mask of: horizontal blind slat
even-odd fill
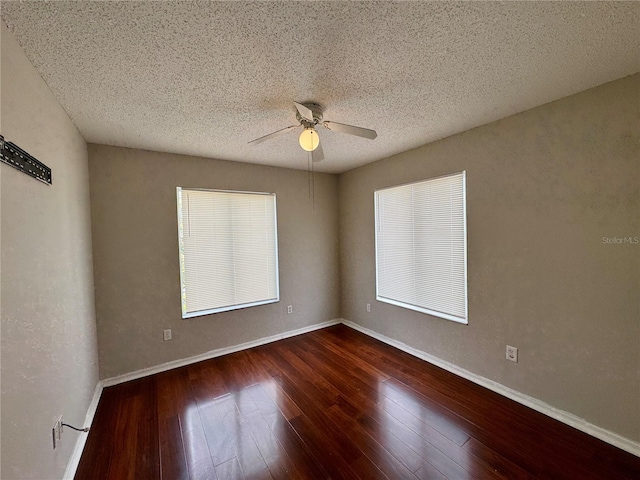
[[[196,312],[226,309],[235,306],[278,300],[278,284],[275,195],[271,194],[193,190],[178,188],[178,192],[181,271],[181,280],[183,295],[183,316]]]
[[[467,292],[466,287],[466,229],[465,206],[465,172],[458,174],[375,191],[376,216],[376,276],[378,297],[387,299],[428,310],[433,310],[466,319]]]

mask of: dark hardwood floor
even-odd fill
[[[492,392],[342,325],[325,329],[104,389],[75,479],[329,479],[387,478],[392,479],[523,479],[527,478],[640,479],[640,459]]]

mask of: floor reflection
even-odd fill
[[[395,381],[379,382],[378,420],[380,424],[385,444],[391,444],[398,440],[404,443],[423,460],[422,467],[423,471],[435,468],[434,475],[446,466],[449,474],[454,473],[455,478],[466,478],[470,473],[464,469],[470,464],[467,451],[460,447],[470,438],[456,422],[452,413],[409,388]],[[404,454],[404,458],[411,459],[411,455]],[[451,458],[458,464],[451,466]]]
[[[206,452],[211,458],[216,467],[235,458],[241,467],[245,478],[260,476],[268,472],[268,465],[278,463],[280,459],[281,449],[277,439],[277,433],[281,427],[282,417],[277,407],[279,391],[271,381],[260,384],[255,384],[236,392],[223,395],[207,401],[199,401],[197,405],[190,405],[186,411],[186,425],[183,429],[185,453],[190,465],[198,464],[204,451],[198,439],[198,429],[203,428],[207,446]]]

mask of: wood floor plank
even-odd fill
[[[118,407],[118,421],[114,430],[113,449],[124,452],[131,451],[137,452],[137,442],[138,414],[140,406],[140,400],[139,395],[125,399]],[[135,480],[137,455],[121,455],[111,460],[107,475],[108,477]]]
[[[349,402],[352,407],[360,409],[373,408],[377,401],[377,391],[370,388],[367,384],[356,378],[349,375],[348,372],[339,365],[331,360],[325,359],[318,355],[314,354],[315,351],[296,346],[290,348],[292,353],[302,360],[309,368],[308,372],[313,372],[324,382],[326,381],[331,387],[331,395],[335,398],[339,397]]]
[[[327,353],[341,360],[342,365],[351,368],[357,369],[364,373],[363,377],[370,377],[375,384],[386,381],[390,376],[385,370],[377,367],[372,364],[362,361],[361,357],[357,354],[357,346],[354,352],[349,347],[349,343],[344,341],[338,336],[331,334],[331,329],[322,329],[310,333],[308,337],[308,341],[314,343],[320,348],[324,349]]]
[[[210,456],[215,467],[236,457],[237,453],[236,443],[237,437],[234,431],[228,432],[223,420],[214,401],[210,403],[199,405],[198,412],[203,429]]]
[[[272,430],[264,419],[260,411],[257,410],[246,417],[248,424],[258,448],[274,479],[303,478],[297,467],[286,452]]]
[[[250,393],[259,411],[275,437],[277,438],[282,447],[297,467],[299,471],[300,478],[308,479],[325,479],[329,477],[322,465],[315,460],[309,449],[297,434],[277,404],[269,395],[265,389],[263,384],[257,384],[247,389]],[[296,415],[293,419],[300,415]]]
[[[300,345],[292,348],[295,353],[337,388],[345,398],[355,402],[361,409],[357,416],[359,420],[367,417],[369,422],[350,423],[355,420],[352,416],[345,416],[340,411],[341,424],[346,425],[348,420],[351,435],[358,438],[363,443],[358,445],[369,456],[373,455],[379,459],[384,459],[384,464],[387,470],[383,469],[387,475],[400,478],[406,475],[413,478],[410,473],[422,467],[425,462],[423,458],[418,455],[401,440],[390,432],[384,438],[384,448],[376,440],[381,430],[379,425],[363,413],[375,409],[375,404],[380,390],[371,388],[369,383],[361,381],[357,376],[353,375],[351,369],[334,361],[327,353],[309,343],[303,341]],[[330,410],[335,414],[337,405],[333,405]],[[398,461],[411,471],[407,472],[398,463]]]
[[[525,464],[526,468],[542,476],[552,476],[556,474],[569,478],[580,476],[584,478],[628,478],[618,466],[612,472],[610,463],[597,463],[589,460],[593,457],[592,449],[601,442],[541,414],[436,367],[423,365],[420,360],[386,346],[375,352],[375,340],[364,336],[363,352],[383,358],[395,376],[387,383],[398,382],[403,383],[410,387],[424,399],[434,399],[462,418],[478,440],[502,452],[512,461]],[[560,450],[566,455],[557,456]],[[510,425],[507,430],[503,425]]]
[[[310,446],[305,443],[289,422],[278,422],[273,427],[273,432],[279,440],[285,450],[299,470],[301,479],[316,479],[318,480],[330,478],[325,466],[317,460],[310,449]]]
[[[237,457],[234,457],[226,462],[217,466],[216,469],[217,478],[221,479],[244,480],[245,478],[239,463]]]
[[[272,358],[281,369],[283,375],[277,378],[283,390],[297,405],[305,413],[289,421],[303,441],[311,446],[311,449],[333,478],[381,478],[385,477],[378,467],[371,462],[353,443],[342,430],[329,421],[325,413],[330,406],[341,402],[339,393],[327,389],[324,380],[319,376],[312,373],[310,377],[303,375],[296,375],[295,367],[277,354],[273,354]],[[357,470],[352,469],[352,465],[359,465]],[[300,363],[294,359],[293,363]]]
[[[404,424],[391,415],[382,412],[378,421],[381,426],[388,434],[397,436],[419,455],[430,465],[449,478],[469,478],[484,479],[495,478],[495,470],[485,462],[471,457],[463,448],[436,432],[417,429],[420,433],[418,433],[412,428]],[[372,421],[370,417],[366,417],[368,421]]]
[[[466,452],[488,467],[498,477],[507,480],[532,480],[537,477],[532,472],[528,472],[521,467],[510,461],[497,452],[482,444],[473,438],[469,438],[471,439],[461,448]]]
[[[161,479],[166,480],[303,479],[478,479],[529,480],[534,478],[635,480],[640,478],[640,458],[634,456],[343,325],[338,325],[110,387],[103,391],[75,478],[86,480]]]
[[[198,409],[198,400],[194,394],[193,387],[193,381],[190,381],[189,369],[181,368],[156,375],[157,408],[159,425],[170,418],[177,417],[180,430],[184,457],[189,473],[190,478],[215,478],[214,465],[211,458]],[[209,397],[200,396],[200,402],[204,401]]]
[[[420,468],[433,468],[451,478],[470,478],[470,474],[444,454],[427,442],[423,441],[419,436],[413,435],[409,429],[400,425],[393,428],[390,423],[381,418],[379,422],[368,415],[364,415],[360,422],[366,431],[377,432],[377,437],[381,439],[381,443],[414,472]]]
[[[312,429],[318,430],[322,434],[311,437],[324,444],[326,449],[331,445],[331,451],[335,451],[337,455],[333,461],[339,463],[338,458],[343,458],[348,464],[358,459],[362,454],[344,432],[329,422],[325,414],[326,410],[336,403],[337,397],[330,404],[325,400],[321,400],[321,392],[310,382],[304,378],[299,378],[294,382],[286,373],[279,379],[283,389],[293,400],[297,404],[304,414],[289,421],[299,433],[303,429],[308,432]]]
[[[223,449],[234,449],[243,473],[246,478],[267,479],[273,478],[265,461],[262,456],[254,439],[246,419],[239,410],[235,398],[235,394],[228,394],[215,400],[214,404],[220,415],[226,434]]]
[[[558,447],[556,442],[547,435],[543,435],[535,429],[521,421],[510,421],[503,419],[499,422],[495,421],[499,411],[491,412],[477,402],[472,405],[455,404],[451,407],[459,412],[455,415],[468,425],[464,429],[473,437],[495,449],[501,449],[509,459],[542,476],[548,473],[557,472],[564,477],[579,476],[584,479],[589,478],[607,478],[602,465],[593,465],[587,468],[584,463],[582,454],[571,457],[560,458],[555,455]],[[430,387],[401,374],[397,375],[412,385],[416,390],[392,378],[386,383],[393,383],[395,388],[411,391],[410,398],[417,398],[421,402],[427,402],[429,398],[439,398],[440,394],[436,392]],[[538,464],[541,457],[546,459],[543,468]],[[509,429],[502,428],[506,425],[510,425]],[[520,448],[512,448],[516,444]]]
[[[286,419],[290,420],[302,414],[302,411],[284,391],[280,386],[278,381],[273,380],[259,385],[265,393],[278,408]]]
[[[296,432],[305,443],[310,446],[313,455],[318,462],[322,464],[329,474],[331,479],[343,479],[388,478],[379,469],[372,467],[368,459],[363,455],[356,455],[347,460],[343,458],[332,434],[320,429],[309,420],[306,415],[301,415],[290,422]],[[360,468],[354,469],[356,465]]]
[[[196,400],[200,399],[207,400],[221,396],[229,393],[229,389],[223,378],[217,363],[213,362],[200,362],[187,367],[188,375],[193,393]]]
[[[107,473],[113,456],[112,439],[111,431],[117,422],[118,406],[120,399],[120,389],[110,388],[105,388],[101,396],[88,437],[82,457],[77,469],[75,477],[78,480],[89,480],[95,478],[108,478]]]
[[[361,428],[355,419],[343,411],[336,404],[329,409],[328,414],[329,418],[336,423],[344,427],[355,444],[373,464],[375,464],[385,475],[392,479],[400,479],[415,480],[416,478],[412,471],[420,468],[421,464],[417,459],[415,453],[408,448],[399,454],[393,455],[392,452],[396,452],[403,447],[392,440],[395,439],[385,439],[384,446],[371,435],[371,432]]]
[[[423,423],[429,427],[434,429],[461,447],[470,437],[467,432],[468,426],[460,417],[435,402],[431,401],[428,397],[417,399],[417,394],[392,378],[379,386],[383,397],[379,402],[388,410],[398,416],[402,416],[407,422],[416,423],[420,429]],[[414,419],[407,417],[406,412]]]
[[[177,415],[159,420],[160,456],[160,478],[163,480],[189,480],[190,477],[185,455],[179,419]]]
[[[318,408],[327,408],[334,404],[341,395],[339,390],[325,378],[322,376],[287,347],[274,351],[272,355],[284,373],[305,392],[313,392],[312,399]]]
[[[111,456],[108,471],[104,474],[106,478],[134,479],[141,478],[160,478],[160,472],[157,421],[157,412],[155,408],[155,378],[145,378],[135,384],[129,385],[124,389],[120,400],[116,406],[117,414],[112,431],[107,434],[109,444],[115,451],[130,452],[136,452],[136,455]]]

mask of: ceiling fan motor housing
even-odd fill
[[[296,111],[296,117],[299,122],[306,127],[313,127],[318,124],[322,122],[323,117],[323,113],[321,105],[314,103],[305,103],[301,104],[312,110],[314,122],[313,123],[302,117],[298,111]]]

